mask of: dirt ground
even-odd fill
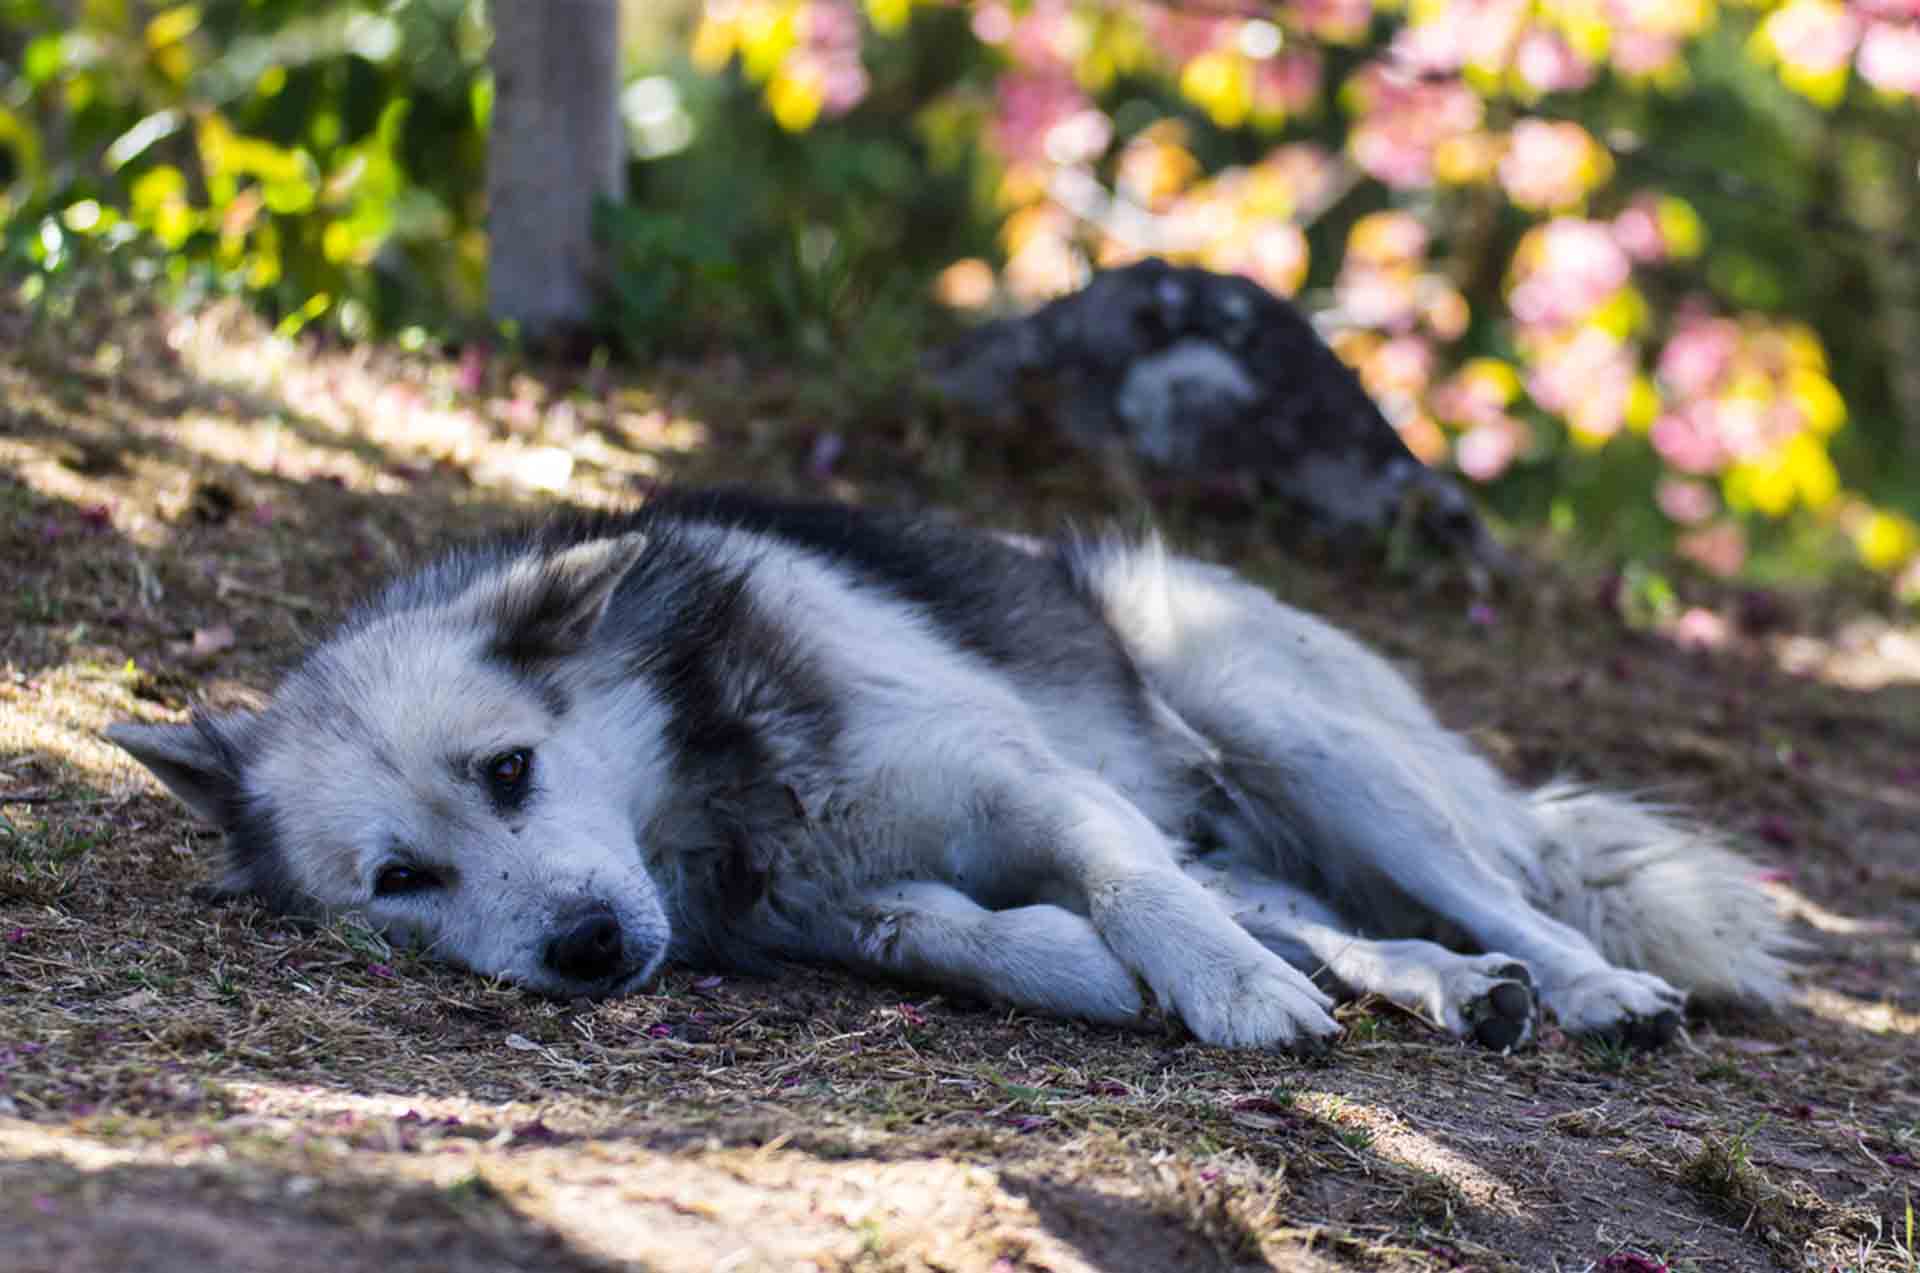
[[[1181,541],[1354,628],[1417,670],[1444,714],[1524,780],[1568,771],[1657,793],[1723,824],[1745,845],[1810,946],[1798,1001],[1782,1018],[1696,1017],[1676,1045],[1650,1056],[1548,1036],[1537,1051],[1506,1058],[1463,1047],[1377,1002],[1345,1008],[1346,1039],[1322,1062],[1212,1049],[1172,1035],[1120,1034],[802,970],[773,982],[674,970],[653,993],[611,1003],[553,1003],[420,961],[350,923],[302,927],[250,907],[196,903],[214,842],[98,734],[113,719],[180,719],[193,701],[244,701],[357,590],[450,538],[558,503],[622,504],[661,482],[731,478],[1038,528],[1106,507],[1084,466],[1026,439],[969,439],[905,403],[896,418],[851,428],[831,389],[717,359],[655,372],[532,374],[502,359],[290,346],[230,310],[172,315],[107,292],[50,317],[0,307],[0,1245],[0,1267],[28,1271],[335,1269],[1400,1270],[1916,1270],[1913,1195],[1920,1190],[1920,635],[1859,596],[1756,594],[1689,584],[1684,613],[1658,631],[1627,627],[1594,578],[1554,565],[1511,594],[1477,599],[1453,581],[1302,564],[1263,521],[1164,511]]]

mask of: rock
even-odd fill
[[[991,322],[928,356],[923,371],[948,406],[1006,429],[1056,431],[1075,444],[1111,458],[1116,454],[1168,478],[1208,481],[1238,477],[1293,504],[1311,533],[1333,542],[1382,541],[1394,527],[1410,523],[1428,543],[1496,574],[1510,573],[1513,562],[1485,527],[1465,492],[1448,476],[1428,468],[1412,454],[1354,376],[1294,307],[1246,278],[1150,260],[1097,274],[1087,287],[1025,317]]]

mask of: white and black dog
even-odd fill
[[[666,494],[631,515],[571,520],[459,550],[377,593],[290,674],[263,711],[113,728],[110,735],[227,837],[226,890],[317,915],[349,910],[443,958],[554,995],[614,996],[646,985],[668,959],[741,969],[797,959],[928,984],[1044,1012],[1108,1023],[1141,1023],[1155,1005],[1211,1044],[1308,1046],[1336,1034],[1329,995],[1374,992],[1495,1049],[1526,1044],[1544,1007],[1568,1030],[1658,1044],[1676,1030],[1686,995],[1776,1003],[1787,993],[1784,928],[1745,864],[1706,835],[1619,796],[1561,785],[1522,793],[1436,720],[1407,680],[1354,640],[1217,567],[1172,555],[1156,540],[1003,538],[905,516],[710,492]]]

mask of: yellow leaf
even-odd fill
[[[355,256],[354,235],[347,222],[336,220],[327,225],[322,237],[323,256],[332,264],[345,264]]]
[[[187,186],[185,178],[179,169],[170,165],[159,165],[142,174],[131,183],[130,194],[132,209],[136,217],[143,219],[150,217],[162,205],[183,200]]]
[[[1773,399],[1775,388],[1772,379],[1760,371],[1749,368],[1737,373],[1721,395],[1728,400],[1765,403]]]
[[[1848,64],[1843,63],[1833,68],[1824,70],[1809,69],[1783,59],[1780,68],[1780,77],[1783,84],[1820,107],[1830,109],[1836,106],[1844,96],[1849,78]]]
[[[1484,132],[1451,136],[1441,141],[1434,151],[1433,166],[1436,179],[1444,184],[1461,185],[1485,179],[1494,171],[1497,163],[1497,148]]]
[[[1459,374],[1464,382],[1494,395],[1502,406],[1509,405],[1519,393],[1521,384],[1518,374],[1511,365],[1497,358],[1483,356],[1471,359],[1462,367]]]
[[[159,50],[184,39],[197,29],[201,20],[201,11],[197,5],[181,5],[162,11],[147,23],[145,35],[147,45],[150,50]]]
[[[865,10],[870,21],[877,32],[886,35],[894,35],[905,29],[911,16],[912,0],[865,0]]]
[[[1705,226],[1690,204],[1678,197],[1667,196],[1660,199],[1656,206],[1656,219],[1662,240],[1669,254],[1678,259],[1692,259],[1698,257],[1705,245]]]
[[[1610,45],[1612,30],[1606,17],[1595,9],[1562,13],[1557,23],[1568,44],[1586,62],[1599,62],[1605,60]]]
[[[699,70],[712,74],[724,69],[733,56],[736,44],[736,28],[734,22],[717,20],[710,16],[703,16],[696,29],[690,48],[690,59]]]
[[[1736,511],[1755,511],[1771,518],[1780,517],[1791,507],[1795,490],[1793,481],[1785,466],[1777,462],[1756,462],[1736,463],[1722,477],[1722,492],[1728,507]]]
[[[824,95],[814,77],[808,74],[790,74],[784,68],[769,81],[765,93],[765,100],[776,122],[786,131],[796,133],[805,131],[816,121],[824,102]]]
[[[181,201],[170,201],[160,206],[155,212],[152,219],[152,230],[162,245],[170,249],[179,249],[196,229],[198,219],[193,210]]]
[[[1233,51],[1217,49],[1202,54],[1190,61],[1181,72],[1180,87],[1183,95],[1204,109],[1215,124],[1223,128],[1231,128],[1245,122],[1252,109],[1253,99],[1253,74],[1247,59]]]
[[[325,312],[332,302],[329,293],[321,292],[313,295],[297,310],[283,318],[276,327],[275,334],[282,338],[289,338],[297,334],[306,325]]]
[[[1624,414],[1625,423],[1630,430],[1637,433],[1646,433],[1659,414],[1661,406],[1659,394],[1653,382],[1646,375],[1636,375],[1631,384]]]
[[[1809,509],[1818,509],[1831,502],[1838,492],[1839,484],[1838,474],[1822,443],[1810,434],[1802,433],[1794,436],[1786,445],[1782,466],[1788,473],[1802,503]]]
[[[1798,409],[1808,428],[1821,437],[1831,435],[1844,423],[1847,413],[1844,400],[1832,382],[1816,371],[1798,367],[1788,372],[1786,390],[1788,396]]]
[[[150,56],[154,66],[164,78],[176,84],[183,83],[193,71],[193,60],[186,47],[179,44],[173,44],[153,51]]]
[[[1471,89],[1482,97],[1491,98],[1501,95],[1508,89],[1507,62],[1489,65],[1475,60],[1464,65],[1461,71],[1462,79]]]
[[[1569,435],[1578,450],[1590,452],[1603,448],[1613,435],[1612,431],[1602,432],[1590,430],[1582,427],[1579,423],[1569,421]]]
[[[1779,331],[1786,344],[1786,352],[1792,366],[1823,374],[1827,371],[1827,359],[1818,335],[1805,322],[1786,322]]]
[[[1920,529],[1910,520],[1898,514],[1875,510],[1855,532],[1856,547],[1863,562],[1873,569],[1884,571],[1895,568],[1920,551]]]
[[[1648,305],[1636,288],[1626,284],[1617,290],[1588,316],[1587,323],[1607,333],[1618,341],[1624,341],[1645,324],[1648,316]]]
[[[739,23],[736,37],[744,71],[751,80],[766,81],[772,77],[798,41],[798,5],[794,3],[772,3],[760,0],[748,5]]]

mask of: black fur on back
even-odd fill
[[[1037,666],[1050,673],[1088,667],[1131,677],[1130,662],[1080,588],[1057,544],[1018,542],[917,516],[823,501],[788,501],[725,488],[666,491],[629,513],[561,514],[534,528],[477,540],[391,582],[353,610],[342,626],[343,634],[406,610],[450,603],[516,559],[557,553],[579,544],[638,531],[649,535],[654,544],[635,567],[635,574],[659,574],[675,554],[673,530],[680,525],[703,524],[760,534],[809,552],[848,572],[857,583],[914,603],[943,636],[962,649],[1008,669]],[[653,596],[674,596],[678,590],[653,588]]]
[[[1098,678],[1138,687],[1134,664],[1081,587],[1058,544],[1046,541],[1015,541],[926,518],[823,501],[777,501],[740,490],[716,489],[670,494],[659,504],[659,516],[753,531],[807,551],[847,571],[860,584],[913,603],[947,641],[1014,674],[1029,668],[1055,684]]]

